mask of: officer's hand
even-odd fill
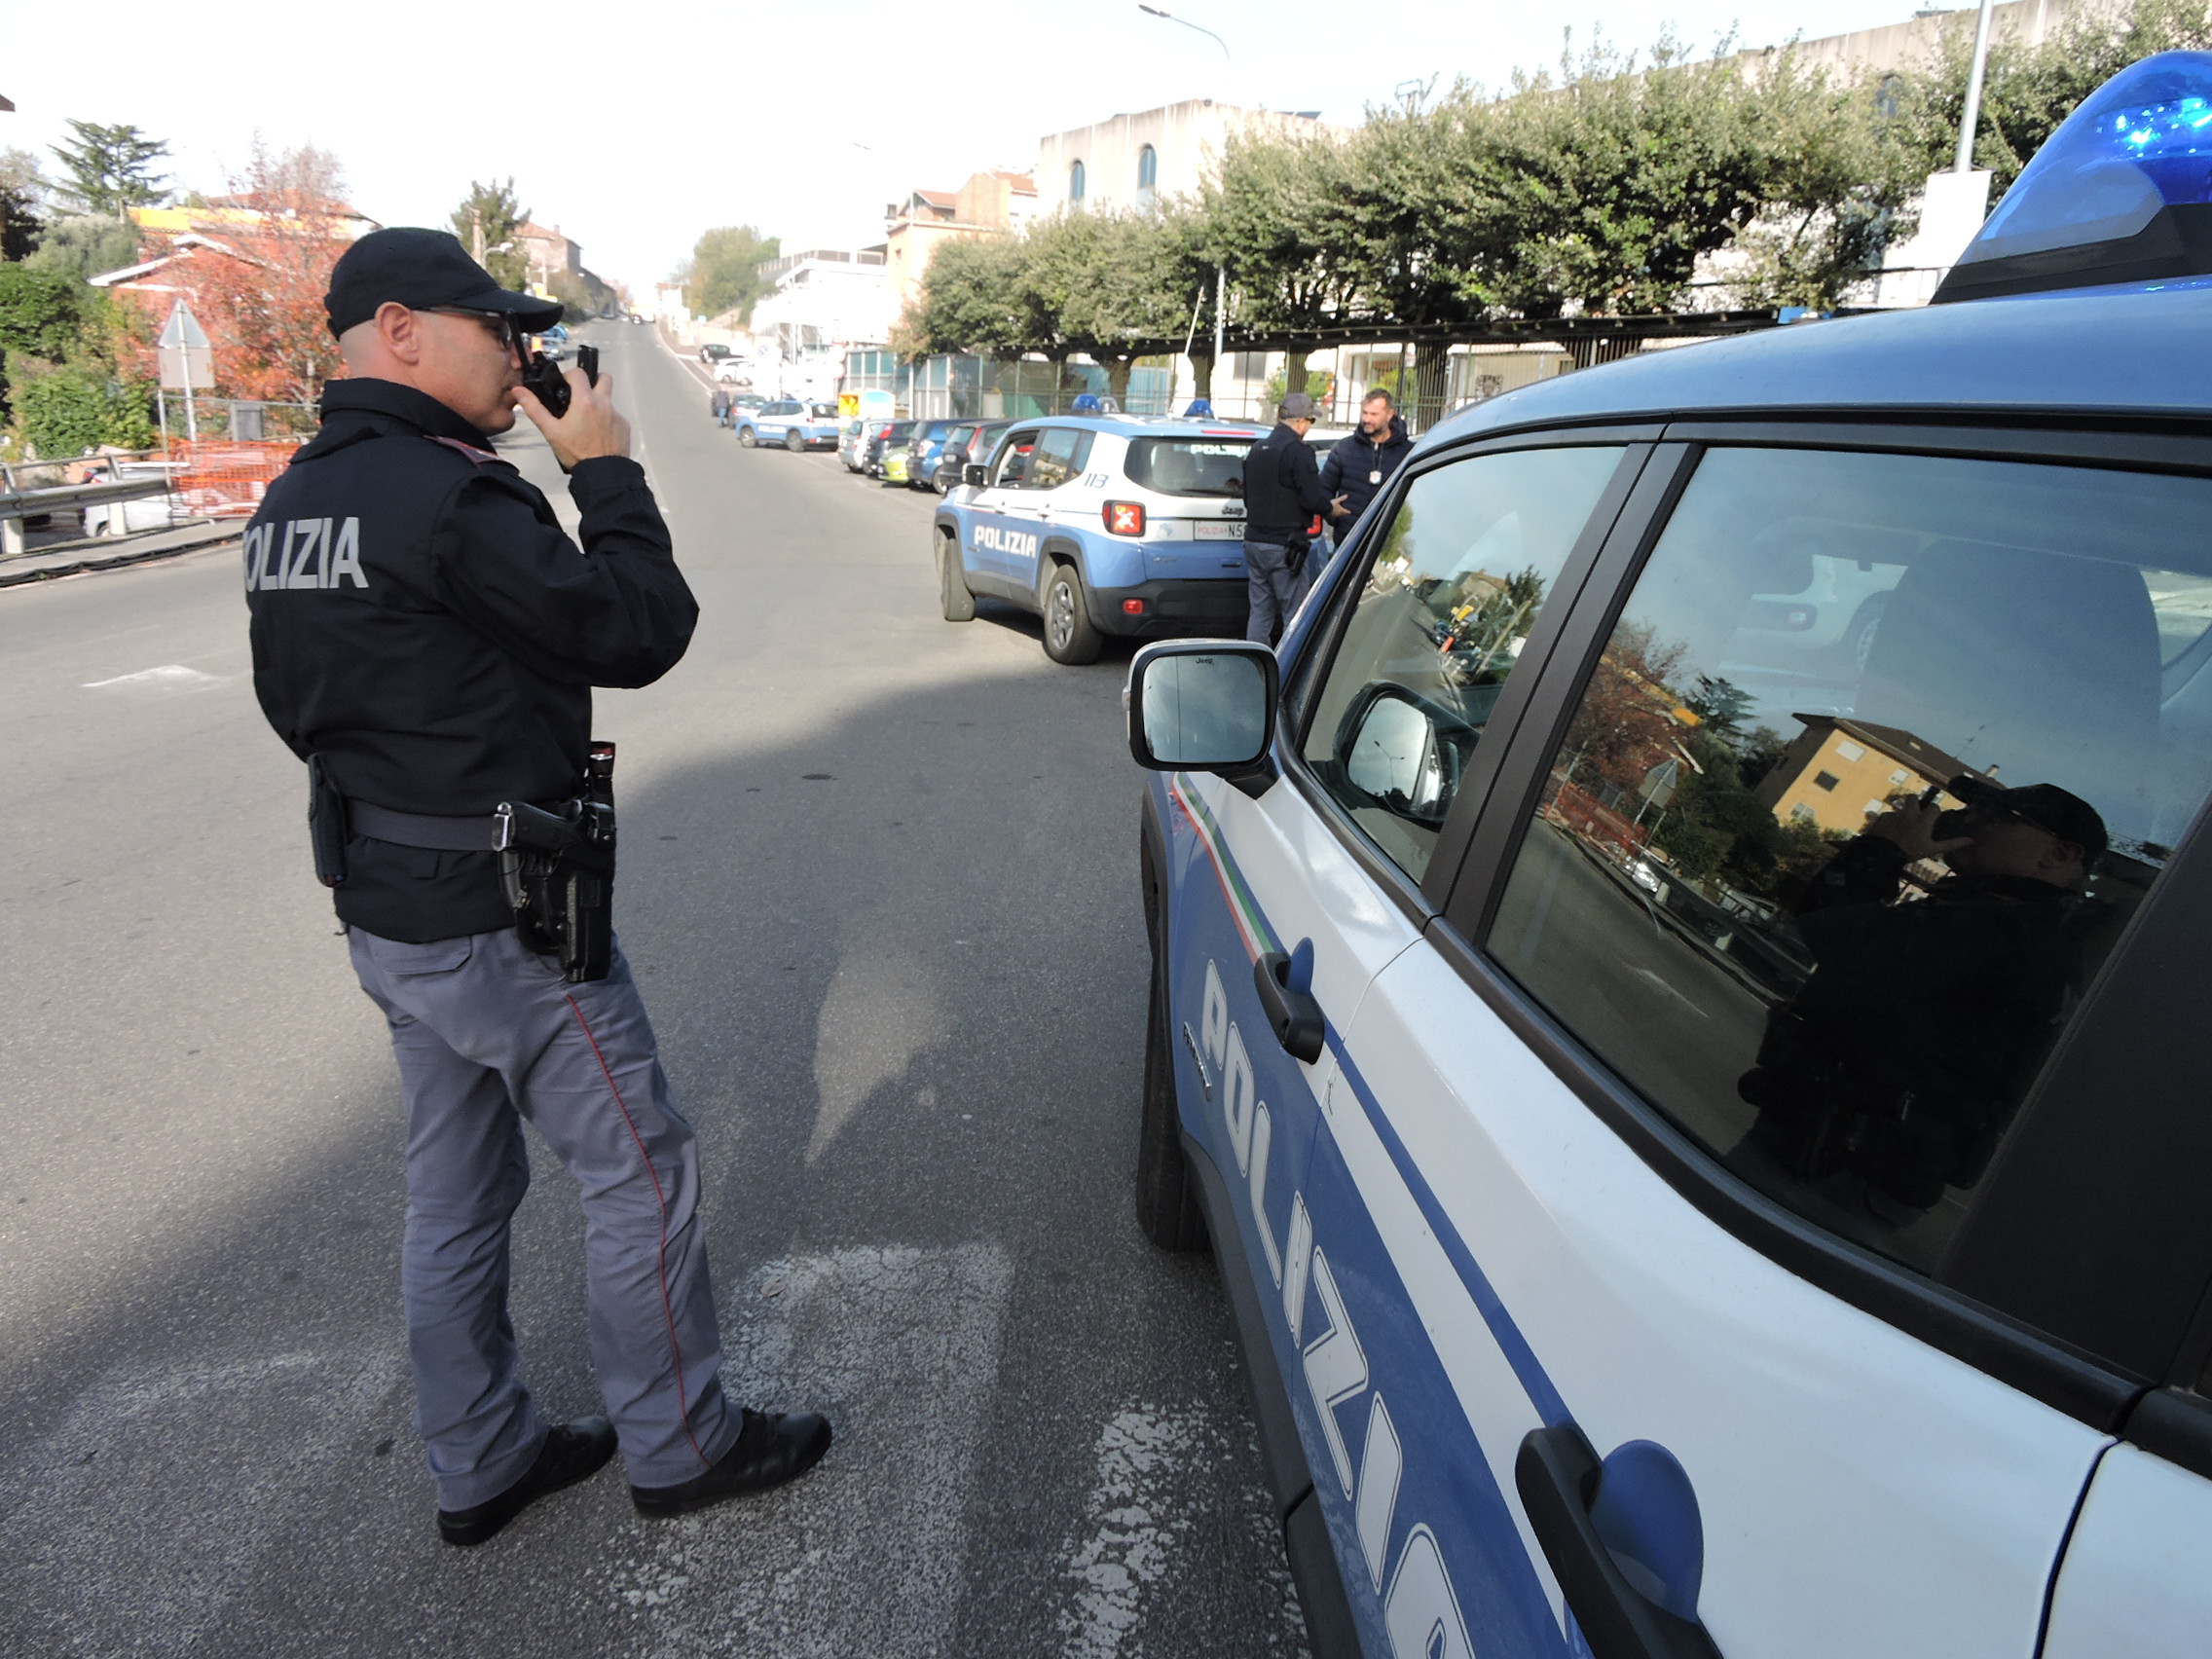
[[[1342,494],[1332,498],[1330,505],[1331,515],[1337,517],[1346,517],[1350,516],[1349,511],[1345,504],[1346,497]]]
[[[564,472],[581,461],[606,456],[629,456],[631,444],[631,425],[613,405],[610,375],[602,372],[595,387],[578,367],[570,369],[564,376],[571,394],[567,414],[556,421],[528,387],[516,388],[516,403],[544,435]]]
[[[1914,801],[1882,814],[1868,824],[1865,833],[1890,841],[1913,861],[1936,857],[1971,844],[1972,836],[1936,839],[1933,829],[1942,810],[1938,803]]]

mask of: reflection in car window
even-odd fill
[[[1254,438],[1137,438],[1130,443],[1124,469],[1130,482],[1141,488],[1174,496],[1235,498],[1242,495],[1242,467]]]
[[[1033,429],[1015,432],[1009,437],[998,453],[992,484],[1004,488],[1019,488],[1024,484],[1039,432]]]
[[[1317,699],[1303,753],[1323,783],[1389,858],[1418,880],[1424,871],[1459,777],[1551,588],[1622,453],[1616,446],[1517,452],[1475,457],[1415,478],[1380,544]]]
[[[1089,429],[1064,427],[1048,429],[1039,441],[1024,483],[1025,488],[1040,490],[1056,489],[1080,473],[1094,435]]]
[[[1494,958],[1616,1072],[1747,1180],[1811,1219],[1923,1271],[1933,1270],[2053,1041],[2212,784],[2212,681],[2183,621],[2212,583],[2212,482],[2004,462],[1863,454],[1717,450],[1706,457],[1629,599],[1556,755],[1488,943]],[[1877,600],[1870,639],[1819,613],[1862,617]]]

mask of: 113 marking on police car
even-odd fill
[[[357,588],[369,586],[359,561],[359,519],[348,516],[341,522],[328,518],[284,521],[279,544],[276,523],[266,524],[247,532],[243,545],[245,591],[250,592],[277,589],[326,589],[336,587],[348,576]]]

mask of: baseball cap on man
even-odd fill
[[[1970,811],[1990,810],[2014,816],[2060,839],[2083,847],[2084,865],[2094,861],[2108,847],[2108,830],[2100,815],[2087,801],[2056,785],[2042,783],[2008,789],[1969,774],[1951,780],[1944,788]]]
[[[526,332],[538,333],[560,322],[565,309],[561,303],[503,289],[451,233],[419,228],[392,228],[376,231],[354,241],[336,262],[324,303],[334,337],[374,316],[381,304],[393,301],[414,310],[452,308],[511,313]]]
[[[1284,396],[1279,405],[1279,419],[1286,421],[1297,420],[1312,420],[1318,417],[1318,406],[1311,396],[1303,392],[1293,392]]]

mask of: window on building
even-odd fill
[[[1085,164],[1081,160],[1077,160],[1070,166],[1069,174],[1068,199],[1072,202],[1081,201],[1086,197],[1087,175]]]
[[[1149,207],[1155,199],[1157,188],[1158,160],[1156,148],[1146,144],[1140,151],[1137,163],[1136,191],[1139,205]]]
[[[1836,775],[1823,771],[1818,773],[1813,781],[1816,787],[1824,791],[1831,792],[1837,788],[1840,781]]]
[[[1843,739],[1836,746],[1835,752],[1840,758],[1846,761],[1856,762],[1864,756],[1866,751],[1862,745]]]
[[[1901,787],[1908,783],[1910,775],[1904,768],[1895,768],[1890,775],[1890,781],[1893,786]]]

